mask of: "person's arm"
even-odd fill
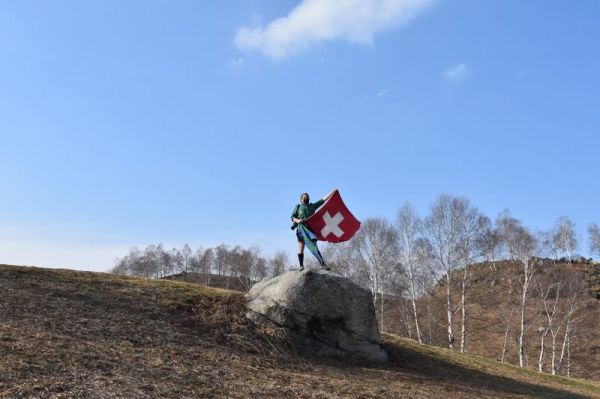
[[[327,195],[323,198],[319,200],[312,204],[311,205],[313,210],[315,210],[319,208],[322,205],[334,194],[337,189],[334,189]]]
[[[297,218],[298,214],[298,205],[296,205],[291,216],[291,218],[292,222],[296,223],[300,223],[299,219]]]
[[[296,206],[292,215],[291,214],[291,219],[293,222],[298,224],[303,222],[304,220],[305,219],[298,218],[299,214],[299,209],[300,205],[296,205]]]

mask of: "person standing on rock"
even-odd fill
[[[292,229],[296,228],[296,235],[298,243],[298,259],[300,267],[300,271],[304,270],[304,250],[305,246],[308,246],[310,251],[314,254],[320,264],[322,269],[331,270],[325,263],[316,243],[317,242],[317,238],[304,222],[308,218],[328,199],[333,195],[336,190],[335,188],[328,195],[314,203],[310,203],[310,198],[308,193],[301,194],[300,199],[300,203],[296,205],[292,213],[291,218],[293,224]]]

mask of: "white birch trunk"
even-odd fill
[[[451,278],[449,272],[446,272],[446,276],[447,284],[446,294],[447,304],[446,303],[447,311],[447,325],[448,341],[449,349],[454,350],[454,341],[453,324],[452,326],[453,320],[452,306],[451,291]]]
[[[524,338],[525,340],[525,321],[528,289],[531,281],[532,275],[532,270],[529,265],[529,258],[523,258],[522,261],[524,269],[524,277],[522,287],[521,315],[520,320],[520,328],[518,340],[518,344],[519,364],[520,367],[525,367],[525,356],[526,358]]]
[[[507,346],[508,336],[510,328],[510,324],[507,324],[507,328],[506,328],[504,336],[502,352],[501,357],[501,363],[504,363],[505,359],[505,356],[507,352]]]
[[[525,319],[526,303],[526,292],[524,287],[523,289],[521,307],[520,324],[520,328],[518,340],[518,345],[519,367],[525,367],[524,360],[524,355],[525,357],[524,348]]]
[[[466,338],[466,287],[467,269],[466,265],[463,272],[463,276],[461,284],[461,317],[462,315],[461,324],[461,337],[460,352],[463,353],[465,352]]]
[[[545,361],[545,337],[548,331],[549,330],[545,328],[543,332],[541,334],[540,353],[538,361],[538,370],[539,372],[543,372]]]
[[[571,351],[570,347],[571,335],[569,334],[567,342],[567,377],[570,377],[571,365]]]
[[[551,373],[552,375],[556,375],[557,368],[556,361],[556,340],[559,330],[560,332],[560,326],[556,331],[555,333],[554,331],[550,334],[552,334],[552,346],[551,367]]]
[[[422,343],[421,333],[419,325],[417,308],[416,303],[415,287],[414,278],[414,273],[411,272],[410,278],[412,302],[413,313],[416,331],[417,339],[419,343]]]

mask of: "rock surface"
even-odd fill
[[[370,292],[347,279],[334,273],[318,270],[309,270],[303,272],[291,271],[270,279],[264,280],[254,285],[247,295],[248,317],[260,324],[284,329],[299,351],[305,351],[318,356],[333,356],[346,359],[356,358],[372,361],[387,361],[387,355],[382,346]]]

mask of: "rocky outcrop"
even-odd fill
[[[247,295],[248,316],[257,323],[284,329],[299,351],[321,356],[334,356],[340,358],[355,358],[372,361],[387,361],[387,355],[382,346],[370,292],[347,279],[331,272],[309,270],[303,272],[291,271],[270,279],[264,280],[254,285]]]

